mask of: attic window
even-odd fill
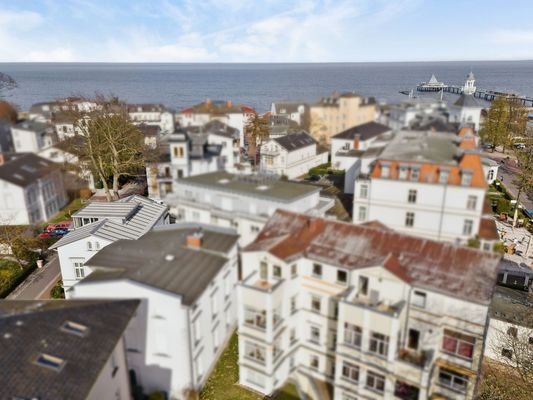
[[[257,186],[256,189],[257,190],[261,191],[265,191],[265,190],[269,189],[269,186],[265,185],[259,185],[261,186]]]
[[[472,181],[472,172],[470,171],[463,171],[461,177],[461,185],[464,186],[470,186]]]
[[[87,326],[77,323],[70,321],[66,321],[61,327],[62,331],[83,337],[87,336],[89,329]]]
[[[61,371],[66,363],[64,359],[57,357],[49,355],[50,354],[41,353],[34,362],[34,364],[59,372]]]

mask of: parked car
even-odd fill
[[[56,229],[63,229],[67,230],[67,231],[72,229],[72,222],[67,220],[68,221],[63,221],[56,223],[48,225],[45,229],[46,232],[52,231]]]
[[[63,228],[57,228],[59,229],[50,230],[46,230],[38,235],[39,238],[60,238],[67,234],[70,230]]]

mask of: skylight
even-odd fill
[[[71,321],[67,321],[61,326],[61,330],[68,333],[83,337],[87,335],[89,330],[87,326],[77,323]]]
[[[230,181],[229,180],[224,178],[225,179],[221,179],[217,182],[220,184],[226,184]]]
[[[49,355],[50,354],[41,353],[34,362],[36,365],[53,370],[57,372],[61,371],[66,363],[64,359],[57,357]]]
[[[21,180],[25,179],[22,177],[24,176],[19,175],[21,174],[15,173],[14,172],[13,176],[18,179]]]
[[[37,169],[33,167],[27,165],[23,165],[22,167],[21,165],[21,169],[22,169],[28,172],[33,173],[37,171]]]

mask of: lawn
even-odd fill
[[[281,390],[277,396],[276,395],[275,400],[298,400],[300,399],[298,395],[297,389],[295,385],[291,383],[287,383]]]
[[[227,346],[223,352],[214,369],[207,381],[200,395],[200,399],[205,400],[261,400],[263,397],[238,385],[239,378],[238,363],[238,341],[237,334],[234,332]]]
[[[55,223],[66,220],[70,220],[72,214],[82,208],[83,204],[81,198],[79,198],[74,200],[66,206],[64,208],[48,221],[48,223]]]
[[[0,298],[4,298],[6,296],[15,288],[18,283],[24,279],[33,268],[33,266],[29,267],[26,267],[26,269],[22,270],[15,261],[10,260],[6,259],[0,259]]]

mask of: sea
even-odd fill
[[[177,111],[210,98],[214,100],[231,100],[235,103],[247,104],[261,111],[269,111],[272,101],[291,100],[313,102],[333,92],[354,91],[366,96],[373,96],[381,103],[393,103],[407,98],[398,92],[415,88],[419,82],[428,80],[432,74],[446,84],[462,84],[468,72],[473,71],[478,88],[509,92],[533,96],[533,61],[481,61],[477,62],[410,62],[388,63],[305,63],[283,64],[241,64],[237,63],[219,64],[129,63],[0,63],[0,72],[10,74],[18,83],[18,88],[0,95],[18,106],[20,110],[26,110],[34,103],[74,95],[92,96],[96,93],[115,95],[131,103],[161,103]],[[444,94],[451,99],[454,95]]]

